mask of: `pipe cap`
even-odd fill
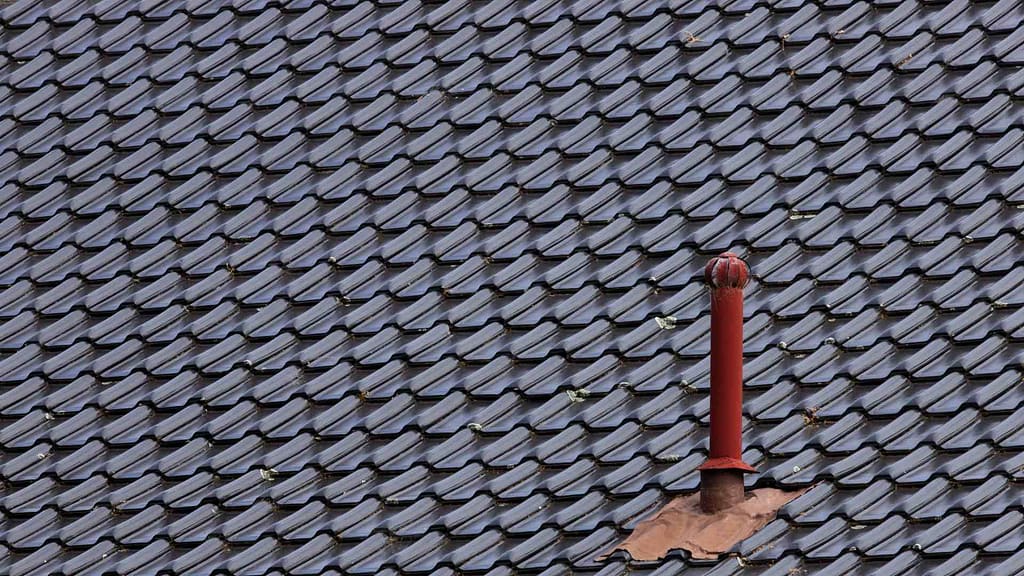
[[[735,254],[731,252],[725,252],[711,259],[706,266],[704,273],[706,282],[712,289],[725,288],[744,288],[749,280],[749,269],[746,263]]]

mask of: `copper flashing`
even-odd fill
[[[701,494],[695,493],[674,499],[653,516],[639,523],[630,536],[606,554],[602,559],[617,550],[624,550],[633,560],[652,561],[664,558],[671,549],[685,549],[696,559],[713,559],[730,550],[738,543],[762,528],[775,518],[780,508],[802,494],[803,490],[790,492],[771,488],[763,488],[750,491],[741,502],[713,513],[703,512],[700,502]]]

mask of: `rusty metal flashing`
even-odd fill
[[[617,550],[626,551],[634,561],[654,561],[665,557],[671,549],[684,549],[697,559],[714,559],[731,550],[736,544],[750,536],[773,520],[780,508],[802,494],[805,490],[787,491],[771,488],[763,488],[750,491],[741,502],[713,513],[704,512],[700,503],[701,495],[696,493],[676,498],[654,515],[638,524],[630,536],[598,560],[603,560]]]

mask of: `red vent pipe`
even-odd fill
[[[701,474],[701,507],[706,512],[713,513],[744,501],[743,473],[757,471],[742,460],[742,407],[743,289],[748,281],[749,271],[746,263],[733,253],[726,252],[709,261],[705,269],[705,280],[709,286],[711,297],[711,369],[710,450],[708,460],[699,467]]]

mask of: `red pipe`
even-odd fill
[[[711,377],[710,442],[709,459],[698,468],[701,472],[701,504],[705,511],[712,512],[734,505],[744,498],[742,473],[757,471],[742,460],[742,389],[743,335],[743,290],[749,278],[748,266],[734,253],[726,252],[710,260],[705,269],[705,280],[710,287],[711,297]]]

